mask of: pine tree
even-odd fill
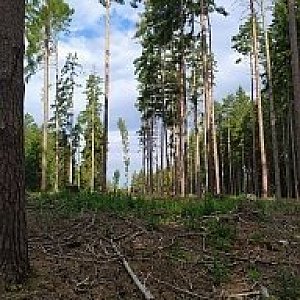
[[[27,61],[26,72],[27,78],[36,72],[39,64],[43,61],[44,63],[44,94],[43,107],[44,111],[43,132],[42,170],[41,187],[42,191],[47,189],[47,163],[48,141],[49,102],[49,90],[50,84],[49,79],[50,73],[49,68],[50,56],[54,48],[55,40],[57,40],[59,33],[66,31],[71,21],[71,17],[74,12],[63,0],[46,0],[42,2],[31,0],[26,1],[26,35],[28,43],[26,54]]]
[[[59,187],[64,187],[67,183],[72,184],[73,182],[73,163],[74,159],[73,142],[74,114],[73,107],[74,109],[73,98],[76,85],[76,80],[80,66],[78,62],[77,54],[70,54],[67,55],[65,63],[60,72],[60,74],[57,78],[56,95],[55,104],[52,105],[53,113],[52,124],[55,129],[55,140],[56,138],[55,153],[56,157],[55,162],[56,166],[55,175],[55,190],[58,191]],[[63,153],[67,154],[65,158]]]
[[[130,159],[129,138],[128,131],[126,125],[125,120],[121,118],[119,118],[118,123],[118,125],[117,123],[119,129],[122,141],[123,150],[123,154],[124,168],[125,170],[126,186],[129,193],[130,186],[129,188],[129,173]]]
[[[27,242],[25,208],[25,189],[24,166],[23,111],[24,89],[23,51],[24,47],[24,20],[25,12],[24,1],[19,1],[3,0],[0,4],[1,17],[0,20],[0,33],[1,37],[0,50],[0,134],[0,218],[0,278],[9,283],[21,283],[26,279],[29,269]]]
[[[85,143],[82,155],[81,177],[83,186],[90,189],[92,191],[102,189],[102,178],[103,150],[102,146],[103,136],[103,127],[101,118],[102,106],[100,97],[102,93],[100,85],[102,82],[101,78],[97,75],[93,73],[88,78],[86,82],[86,89],[85,93],[87,98],[87,102],[85,110],[79,114],[79,124],[82,129]]]

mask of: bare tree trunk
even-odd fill
[[[186,179],[185,178],[186,173],[185,170],[185,144],[184,146],[185,140],[185,106],[184,83],[184,59],[182,56],[180,60],[179,71],[180,88],[179,103],[178,111],[179,113],[179,125],[178,123],[179,131],[179,135],[178,140],[179,138],[178,159],[178,169],[179,173],[178,176],[180,176],[179,181],[179,185],[180,197],[184,197],[186,192],[185,189],[186,188],[185,183]]]
[[[56,54],[55,65],[56,71],[55,69],[56,75],[56,88],[55,107],[55,192],[59,192],[59,123],[58,96],[58,83],[59,79],[58,52],[58,41],[56,44]]]
[[[80,151],[81,146],[80,139],[80,135],[79,135],[77,147],[77,186],[79,190],[81,186],[81,149]]]
[[[154,191],[154,186],[153,161],[153,154],[154,150],[153,143],[153,135],[154,121],[154,117],[152,116],[150,120],[149,133],[148,137],[149,141],[149,148],[148,152],[149,158],[149,182],[150,194],[152,195]]]
[[[270,106],[270,118],[271,124],[272,146],[272,150],[274,166],[275,180],[276,194],[276,199],[281,199],[281,183],[279,163],[278,144],[276,125],[276,116],[274,104],[273,85],[273,79],[271,65],[270,49],[268,32],[266,27],[265,20],[265,5],[264,0],[261,0],[262,14],[263,25],[265,45],[267,70],[268,83],[268,87]]]
[[[299,187],[298,178],[297,168],[296,153],[295,146],[294,129],[294,121],[292,115],[290,114],[291,115],[289,119],[290,119],[290,123],[291,141],[292,151],[293,169],[294,180],[295,184],[294,183],[295,191],[295,196],[298,201],[299,199],[299,194],[298,185]]]
[[[227,132],[227,147],[228,157],[229,179],[229,190],[228,188],[229,194],[233,194],[233,190],[232,179],[233,179],[232,172],[232,162],[231,145],[231,134],[230,127],[229,125]]]
[[[215,120],[214,104],[213,95],[213,86],[214,76],[212,50],[212,45],[211,26],[209,17],[207,17],[208,19],[209,46],[209,51],[210,59],[209,70],[210,74],[209,76],[210,80],[209,89],[209,100],[211,108],[210,110],[211,115],[210,120],[211,118],[211,132],[212,138],[211,136],[213,151],[213,156],[215,176],[214,182],[215,182],[214,192],[218,195],[220,194],[220,179],[219,160],[217,144],[217,138]]]
[[[300,175],[300,161],[299,157],[300,141],[300,86],[300,73],[299,60],[298,37],[296,20],[295,5],[295,0],[288,0],[289,26],[289,32],[291,51],[291,62],[293,82],[294,106],[294,113],[296,122],[295,123],[295,143],[298,154],[296,151],[297,163],[297,172],[298,178]]]
[[[147,175],[146,166],[147,162],[146,157],[146,136],[145,129],[144,127],[142,134],[143,134],[142,147],[142,168],[144,184],[143,189],[143,194],[146,194],[147,190]]]
[[[262,197],[265,198],[268,196],[268,176],[266,156],[265,148],[264,131],[263,121],[262,104],[260,85],[259,63],[258,50],[257,26],[256,19],[256,14],[254,8],[253,0],[250,0],[252,27],[253,51],[254,59],[255,83],[255,88],[256,94],[255,96],[256,100],[258,120],[259,132],[260,154],[261,161],[262,175]]]
[[[102,186],[102,191],[105,192],[107,191],[107,172],[108,150],[108,143],[109,109],[109,105],[110,83],[110,10],[111,2],[110,0],[106,0],[105,4],[106,8],[106,12],[105,35],[105,67],[104,65],[105,71],[105,84],[104,99],[105,97],[104,106],[104,124],[103,147],[103,155]]]
[[[178,134],[179,130],[178,129],[178,124],[174,125],[174,147],[173,158],[174,172],[173,176],[174,182],[174,193],[177,197],[179,193],[179,182],[180,184],[179,178],[180,174],[180,170],[179,165],[180,167],[179,160],[179,151],[180,146]]]
[[[212,119],[213,133],[212,131],[213,136],[213,140],[214,156],[215,179],[216,185],[216,191],[215,191],[217,195],[220,195],[221,191],[220,182],[220,178],[219,159],[217,142],[217,138],[215,121],[214,110],[214,105],[212,105]]]
[[[47,186],[47,163],[48,141],[48,131],[49,109],[49,67],[50,49],[49,45],[50,39],[50,33],[49,16],[46,16],[47,20],[46,21],[45,28],[44,51],[44,97],[43,101],[44,111],[43,133],[43,137],[42,160],[42,173],[41,190],[46,192]],[[48,0],[46,2],[47,8],[49,5]]]
[[[194,184],[196,192],[196,194],[199,198],[201,195],[201,191],[200,172],[200,146],[199,129],[198,110],[198,106],[197,99],[195,99],[194,108],[194,120],[195,140],[195,148],[194,169]],[[195,84],[194,82],[195,90],[196,88]],[[194,77],[195,79],[195,75],[194,73]]]
[[[201,0],[201,8],[200,6],[201,11],[200,16],[201,38],[201,46],[203,65],[203,75],[202,73],[203,81],[203,85],[204,109],[205,119],[203,123],[204,125],[204,146],[205,180],[205,191],[208,192],[210,184],[210,172],[211,174],[209,160],[210,154],[210,142],[209,138],[210,134],[210,130],[209,125],[210,125],[208,108],[209,108],[208,103],[208,89],[209,91],[208,82],[208,69],[207,64],[208,66],[207,57],[207,32],[205,21],[205,11],[204,2],[205,1]]]
[[[0,250],[0,278],[4,279],[7,283],[18,283],[23,282],[27,275],[29,269],[25,211],[24,145],[23,128],[23,108],[24,92],[23,69],[24,33],[24,20],[25,16],[24,7],[24,1],[1,0],[0,3],[0,10],[1,14],[0,23],[0,34],[1,38],[0,47],[0,157]]]
[[[93,99],[92,112],[92,140],[91,138],[92,142],[91,148],[92,146],[91,160],[91,177],[90,188],[91,192],[94,192],[95,188],[95,99]]]
[[[161,174],[160,175],[160,191],[161,195],[164,195],[164,182],[165,180],[164,175],[165,171],[164,160],[164,153],[165,143],[164,145],[165,139],[165,127],[164,122],[165,121],[161,120],[160,135],[160,170]]]
[[[289,151],[290,141],[289,126],[289,122],[288,120],[287,124],[288,125],[284,124],[283,129],[283,134],[284,152],[285,171],[285,178],[286,186],[287,198],[291,198],[291,187],[290,168],[290,160]]]

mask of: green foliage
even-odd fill
[[[209,237],[208,242],[210,246],[217,250],[228,251],[231,247],[235,240],[236,235],[236,231],[234,226],[226,223],[225,221],[216,219],[213,219],[213,220],[209,222]]]
[[[191,256],[189,252],[181,248],[180,243],[176,240],[172,246],[170,247],[169,251],[169,255],[172,260],[177,261],[187,261],[191,259]]]
[[[120,179],[120,172],[119,170],[115,170],[113,174],[112,182],[114,191],[115,193],[116,191],[119,187]]]
[[[120,132],[120,133],[122,141],[123,151],[123,158],[125,170],[126,185],[128,189],[129,187],[129,174],[130,158],[129,139],[128,130],[124,119],[120,118],[119,119],[117,124]]]
[[[73,100],[75,87],[77,86],[76,80],[78,75],[78,70],[80,67],[76,53],[74,54],[69,53],[66,58],[65,62],[58,76],[57,80],[55,104],[51,106],[53,112],[53,116],[50,120],[50,125],[55,135],[58,134],[58,149],[56,149],[56,144],[53,150],[58,152],[59,162],[59,187],[60,189],[65,187],[69,181],[69,175],[70,161],[71,155],[73,160],[75,142],[78,141],[79,136],[78,128],[74,128],[74,117],[73,106],[74,108]]]
[[[212,267],[211,265],[210,272],[211,276],[214,283],[214,284],[219,285],[222,283],[227,281],[229,277],[229,269],[228,265],[226,261],[217,257],[214,257]]]
[[[102,94],[101,86],[102,80],[100,77],[95,74],[90,74],[86,82],[86,88],[85,93],[87,100],[86,109],[80,113],[78,120],[79,125],[84,136],[85,144],[82,154],[82,167],[81,165],[82,175],[81,177],[82,181],[82,186],[87,189],[91,187],[92,169],[92,137],[93,131],[95,136],[94,140],[95,142],[94,146],[95,152],[95,188],[98,189],[100,188],[102,173],[101,169],[103,158],[102,148],[103,138],[103,125],[101,120],[102,106],[101,100],[100,98]]]
[[[248,271],[248,276],[251,281],[255,283],[256,282],[260,281],[260,280],[262,276],[262,275],[258,269],[254,266],[255,267],[251,267]]]
[[[24,124],[25,130],[24,134],[25,138],[25,185],[27,189],[31,191],[35,191],[39,189],[40,183],[40,177],[41,155],[41,131],[37,124],[35,123],[33,117],[29,114],[25,114]]]
[[[276,291],[277,289],[276,296],[278,296],[280,300],[281,299],[294,300],[298,300],[300,297],[300,279],[299,275],[297,275],[286,269],[281,269],[278,271],[278,275],[276,281]]]
[[[74,10],[63,0],[48,0],[44,2],[36,0],[26,0],[26,14],[25,29],[27,43],[27,47],[25,53],[27,64],[25,68],[25,73],[28,80],[28,77],[36,72],[39,64],[42,62],[43,54],[43,50],[45,39],[45,31],[49,35],[47,39],[52,42],[57,39],[58,35],[62,32],[66,31],[70,24],[72,14],[73,16]]]
[[[150,228],[156,228],[161,224],[166,224],[176,222],[191,227],[197,228],[201,219],[206,213],[205,205],[203,201],[172,199],[148,199],[137,197],[133,197],[129,195],[120,193],[101,194],[84,191],[77,194],[65,192],[54,194],[44,194],[37,198],[38,205],[43,209],[54,207],[57,212],[61,214],[75,214],[83,211],[96,210],[112,212],[123,215],[131,215],[145,220]],[[221,204],[219,200],[211,199],[215,211],[210,213],[226,212],[230,211],[236,206],[236,200],[230,198],[223,200],[228,204]]]

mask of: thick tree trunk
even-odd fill
[[[270,119],[271,125],[272,147],[272,151],[274,168],[275,182],[275,186],[276,190],[275,194],[277,199],[281,199],[281,180],[279,164],[279,157],[278,144],[276,124],[276,116],[274,104],[273,85],[273,80],[271,64],[270,47],[268,31],[265,24],[265,4],[263,0],[261,2],[262,13],[263,25],[265,45],[266,59],[266,66],[268,81],[268,87],[270,106]]]
[[[249,58],[250,60],[251,83],[251,95],[252,109],[253,107],[252,114],[253,118],[252,125],[252,173],[251,179],[252,177],[252,193],[253,193],[258,196],[258,179],[257,158],[256,148],[257,142],[256,143],[257,138],[257,135],[256,130],[257,126],[257,111],[254,96],[254,86],[255,76],[254,71],[253,44],[252,46],[252,50]]]
[[[0,47],[0,273],[0,275],[7,282],[12,283],[21,282],[25,279],[29,268],[27,246],[25,211],[24,163],[23,116],[23,107],[24,89],[23,76],[24,26],[24,1],[0,0],[0,34],[1,38]]]
[[[296,122],[294,127],[295,131],[295,145],[297,150],[296,154],[297,160],[297,174],[299,178],[300,174],[300,161],[299,157],[300,151],[300,96],[300,77],[299,56],[299,52],[297,39],[298,39],[296,20],[295,4],[295,0],[288,0],[289,24],[289,32],[291,52],[291,62],[293,82],[294,106],[294,113]]]
[[[255,83],[255,89],[256,93],[255,95],[257,110],[257,114],[259,130],[260,157],[261,158],[262,180],[262,197],[265,198],[268,196],[268,177],[267,164],[265,146],[264,129],[263,120],[262,103],[260,85],[259,63],[258,50],[257,26],[256,17],[256,13],[255,13],[253,0],[250,0],[251,13],[252,25],[252,35],[253,49],[254,61]]]
[[[206,14],[203,0],[201,0],[201,12],[200,16],[201,38],[201,48],[202,54],[201,52],[203,67],[202,73],[203,81],[203,91],[204,113],[204,153],[205,175],[205,192],[208,192],[210,189],[210,176],[211,172],[210,163],[210,137],[209,139],[210,134],[210,130],[209,126],[210,124],[209,117],[210,119],[208,100],[209,82],[208,78],[207,45],[207,37],[206,18]]]
[[[210,115],[211,127],[211,140],[213,151],[212,156],[213,154],[214,170],[214,186],[213,190],[218,196],[221,192],[220,183],[219,157],[218,152],[217,141],[217,137],[215,121],[214,102],[213,97],[213,93],[214,73],[213,66],[212,43],[212,34],[210,20],[209,16],[207,17],[208,21],[208,27],[209,41],[208,48],[210,57],[209,70],[209,81],[210,79],[209,88],[209,93],[210,111],[211,117]]]

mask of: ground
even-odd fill
[[[29,248],[32,271],[28,282],[22,286],[9,287],[1,292],[0,299],[36,300],[69,299],[75,300],[102,299],[146,299],[135,284],[124,266],[125,260],[139,280],[156,299],[262,299],[267,296],[271,299],[300,299],[300,206],[286,203],[273,205],[270,209],[257,205],[255,201],[244,201],[237,202],[235,208],[225,213],[215,212],[195,218],[176,216],[172,219],[162,218],[160,209],[152,212],[155,217],[150,220],[129,213],[123,214],[110,211],[87,211],[67,216],[57,213],[54,207],[50,206],[43,210],[32,202],[28,207]]]

